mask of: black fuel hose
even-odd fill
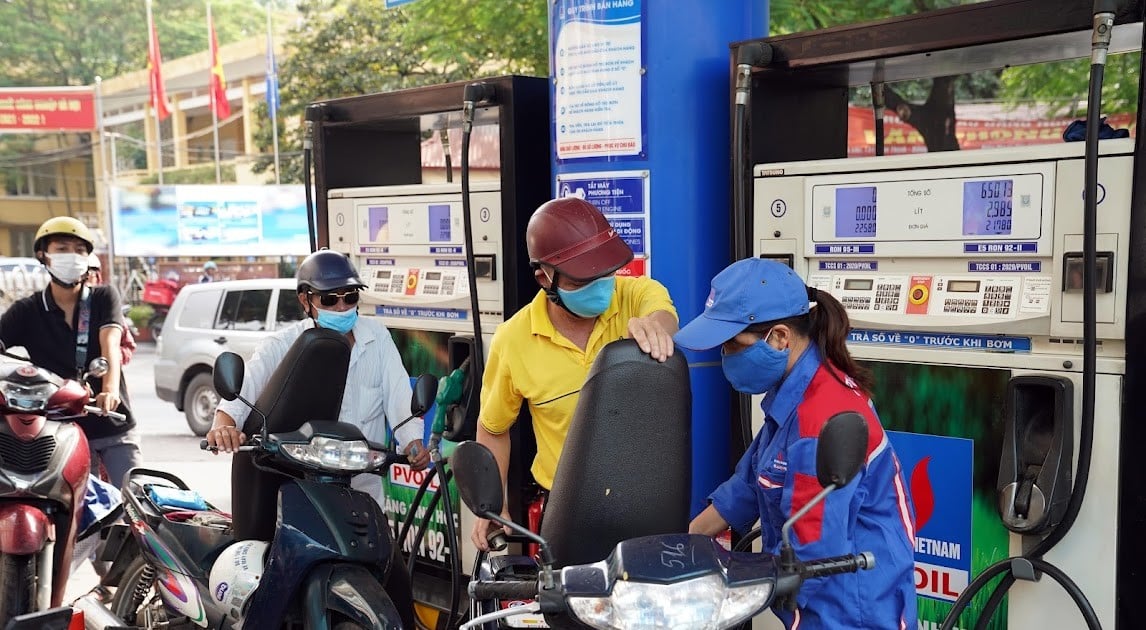
[[[1118,0],[1094,0],[1094,29],[1089,84],[1084,156],[1084,212],[1083,239],[1084,261],[1083,322],[1083,385],[1082,408],[1076,477],[1063,519],[1047,536],[1022,557],[1067,588],[1091,628],[1099,628],[1098,621],[1091,605],[1079,588],[1060,570],[1042,559],[1044,555],[1065,537],[1075,522],[1080,511],[1088,483],[1093,452],[1097,341],[1096,322],[1096,255],[1098,164],[1098,147],[1104,72]],[[1007,592],[1016,580],[1012,567],[1013,558],[1008,558],[989,567],[964,590],[941,625],[939,630],[951,630],[970,601],[995,575],[1004,574],[977,620],[976,629],[984,629]]]

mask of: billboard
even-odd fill
[[[310,253],[305,195],[302,185],[264,186],[214,185],[182,185],[160,186],[113,187],[111,216],[114,248],[117,256],[165,257],[300,256]]]

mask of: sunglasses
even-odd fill
[[[341,293],[318,293],[308,292],[308,294],[319,298],[319,303],[325,307],[332,307],[338,304],[339,300],[348,305],[353,305],[358,303],[360,295],[358,290],[354,290]]]

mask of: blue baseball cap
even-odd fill
[[[749,257],[731,264],[713,278],[704,311],[674,335],[675,342],[682,347],[692,350],[705,350],[719,346],[751,325],[776,321],[809,313],[809,291],[802,279],[789,267],[776,261]]]

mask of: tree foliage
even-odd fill
[[[1062,116],[1080,117],[1086,114],[1085,102],[1088,94],[1090,63],[1089,58],[1010,68],[1002,72],[1000,96],[1004,101],[1015,103],[1034,101],[1049,105],[1048,116]],[[1110,55],[1105,69],[1102,94],[1102,114],[1133,112],[1137,110],[1141,60],[1139,53]]]
[[[0,3],[0,87],[91,85],[97,76],[108,77],[146,68],[148,43],[145,3],[119,0],[9,0]],[[164,0],[153,4],[153,14],[163,56],[168,60],[205,50],[207,46],[206,0]],[[264,32],[263,10],[246,0],[212,0],[212,12],[220,45]]]
[[[933,80],[905,81],[885,86],[886,106],[919,131],[930,151],[959,149],[954,133],[954,104],[958,98],[986,98],[994,95],[998,87],[998,71],[955,77],[938,77]],[[834,26],[875,20],[974,3],[983,0],[854,0],[844,3],[827,0],[771,0],[771,31],[773,35],[828,28]],[[851,100],[864,104],[871,104],[871,88],[852,89]]]
[[[545,74],[547,66],[547,3],[536,0],[423,0],[390,10],[377,0],[304,0],[298,4],[300,24],[289,32],[287,53],[279,64],[280,98],[279,121],[281,182],[301,182],[302,129],[286,121],[298,121],[309,102],[510,73]],[[262,151],[269,151],[273,142],[265,105],[259,105],[255,141]],[[270,169],[273,158],[264,154],[254,168],[258,173]]]

